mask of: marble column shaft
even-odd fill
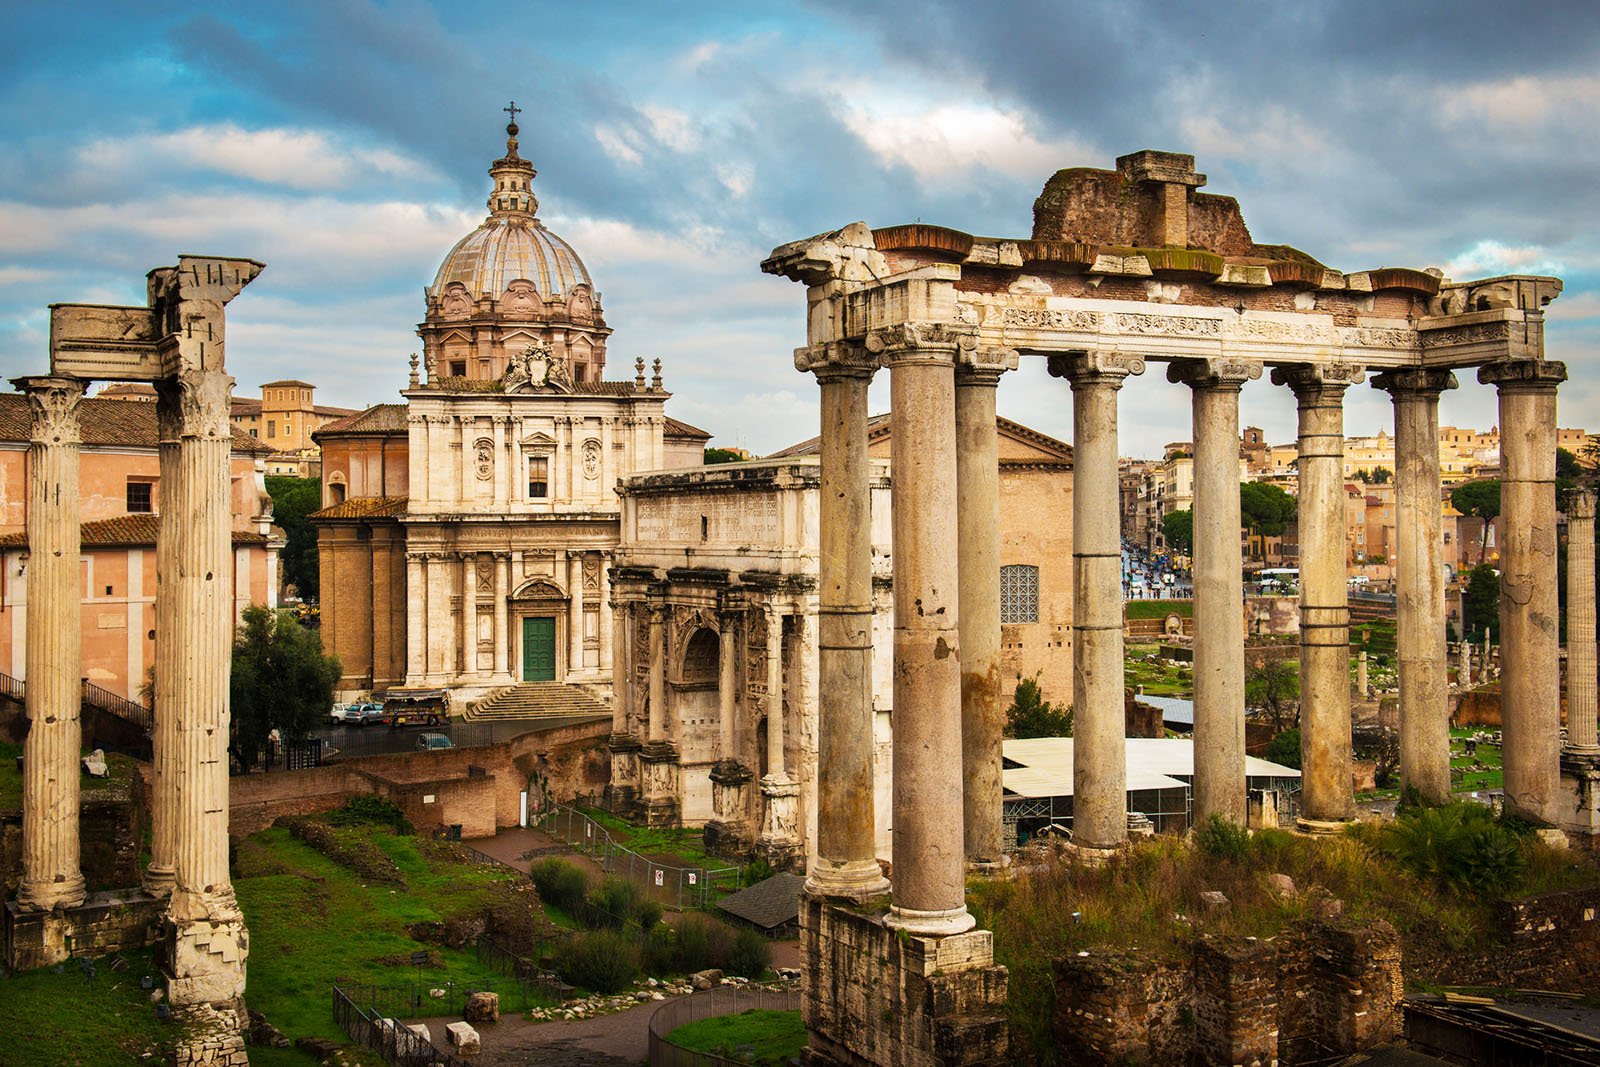
[[[1432,803],[1447,803],[1450,792],[1450,750],[1441,473],[1438,437],[1438,407],[1441,391],[1456,387],[1455,377],[1446,370],[1399,370],[1376,375],[1372,384],[1391,393],[1395,416],[1397,650],[1400,692],[1400,755],[1402,780]]]
[[[877,333],[891,374],[894,598],[893,875],[889,925],[924,934],[957,934],[975,925],[965,906],[965,853],[955,828],[963,825],[963,798],[950,784],[952,769],[962,766],[962,687],[959,630],[959,571],[956,473],[955,360],[964,337],[938,324],[915,324]]]
[[[172,381],[156,383],[159,463],[156,596],[154,607],[155,624],[152,749],[151,860],[143,876],[144,887],[156,896],[169,894],[175,881],[175,813],[177,805],[175,756],[176,722],[173,711],[174,687],[182,650],[173,639],[176,626],[173,616],[179,606],[174,583],[177,575],[176,546],[189,508],[184,497],[185,484],[180,474],[182,421],[178,388]]]
[[[81,672],[82,664],[79,463],[81,440],[77,407],[83,395],[83,383],[68,378],[34,377],[16,379],[14,384],[26,394],[31,414],[26,532],[29,551],[27,569],[26,711],[31,724],[24,744],[22,862],[17,897],[18,906],[32,911],[76,906],[84,900],[85,884],[80,865],[79,817]]]
[[[718,686],[719,729],[717,760],[737,759],[735,741],[735,701],[737,681],[737,615],[730,612],[723,614],[720,620]]]
[[[1002,816],[1001,740],[1005,724],[1005,704],[1002,699],[999,578],[1000,562],[998,447],[996,424],[996,391],[1001,373],[1017,366],[1018,353],[1008,350],[985,350],[962,359],[956,371],[955,406],[957,510],[959,517],[959,618],[965,857],[971,863],[998,863],[1004,859]]]
[[[568,673],[582,672],[585,663],[584,648],[585,642],[583,554],[575,552],[569,559],[567,579],[569,583],[568,638]]]
[[[509,555],[503,552],[495,552],[493,556],[494,578],[494,672],[498,681],[510,679],[510,665],[509,586]]]
[[[819,496],[818,697],[817,836],[806,889],[815,894],[862,899],[884,892],[888,887],[875,857],[874,777],[874,711],[872,699],[872,563],[870,465],[867,449],[868,386],[876,367],[875,359],[858,346],[834,343],[798,349],[795,354],[796,369],[815,373],[821,389]]]
[[[1597,736],[1597,676],[1595,538],[1596,496],[1592,489],[1570,491],[1564,504],[1568,522],[1567,657],[1567,702],[1568,746],[1574,749],[1593,752],[1600,746]]]
[[[1302,781],[1301,824],[1313,830],[1354,818],[1350,682],[1342,403],[1345,390],[1362,378],[1362,370],[1342,363],[1275,369],[1273,381],[1291,387],[1298,402],[1298,521],[1300,572],[1300,725],[1302,740]]]
[[[785,715],[783,657],[783,613],[778,605],[770,604],[767,611],[767,640],[766,644],[767,674],[767,774],[763,780],[775,783],[788,781],[785,756]]]
[[[1501,453],[1500,649],[1504,790],[1508,808],[1533,821],[1551,822],[1558,780],[1560,744],[1558,594],[1555,471],[1557,385],[1567,377],[1564,363],[1526,358],[1485,365],[1479,369],[1479,382],[1498,386]]]
[[[649,677],[648,742],[661,742],[666,740],[666,690],[665,679],[666,671],[665,610],[662,606],[652,603],[649,607]]]
[[[632,689],[630,676],[633,668],[633,658],[629,643],[631,632],[632,614],[628,604],[619,602],[613,609],[613,640],[614,648],[612,668],[613,706],[612,734],[617,735],[627,734],[631,712]]]
[[[1247,823],[1246,796],[1244,640],[1239,459],[1239,397],[1243,382],[1261,376],[1261,364],[1246,361],[1206,360],[1170,364],[1168,378],[1191,386],[1194,445],[1193,557],[1194,624],[1194,821],[1198,825],[1214,814],[1242,827]]]
[[[1075,712],[1073,844],[1091,848],[1114,848],[1127,841],[1126,754],[1124,696],[1124,628],[1119,515],[1114,503],[1119,497],[1117,422],[1117,395],[1127,375],[1142,373],[1145,364],[1136,357],[1113,353],[1091,352],[1050,358],[1049,374],[1068,379],[1073,393],[1074,457],[1073,525],[1074,638],[1073,703]]]

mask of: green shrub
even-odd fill
[[[1295,847],[1296,839],[1292,833],[1279,829],[1265,829],[1254,832],[1250,838],[1250,852],[1264,866],[1276,867],[1282,865],[1289,857],[1291,850]]]
[[[638,974],[640,962],[640,948],[637,938],[617,931],[601,930],[581,935],[570,940],[563,948],[558,969],[565,979],[575,985],[603,994],[614,994],[626,988]]]
[[[343,807],[320,816],[322,821],[333,826],[377,825],[391,827],[397,834],[408,835],[414,834],[414,828],[401,809],[391,801],[369,794],[352,796]]]
[[[1497,822],[1489,809],[1478,804],[1460,803],[1408,812],[1384,827],[1378,838],[1379,849],[1417,877],[1432,880],[1459,892],[1502,894],[1514,891],[1522,882],[1527,863],[1518,834]]]
[[[632,918],[644,931],[651,931],[660,924],[665,909],[660,903],[650,898],[646,897],[636,901]]]
[[[744,865],[741,870],[741,884],[745,886],[751,886],[770,878],[776,873],[769,861],[763,857],[759,857]]]
[[[638,889],[634,883],[626,879],[612,876],[605,878],[589,896],[584,923],[592,928],[603,928],[618,929],[634,919],[641,903]]]
[[[710,920],[696,916],[687,916],[676,926],[675,949],[673,964],[676,970],[686,973],[702,970],[711,966],[713,933]]]
[[[1212,814],[1206,821],[1196,828],[1194,840],[1197,848],[1203,853],[1220,858],[1235,861],[1244,861],[1250,850],[1250,836],[1248,830],[1233,823],[1216,814]]]
[[[531,876],[543,901],[569,914],[575,914],[581,909],[588,891],[588,879],[584,872],[572,863],[552,857],[540,861],[532,867]]]
[[[728,949],[724,967],[725,973],[754,979],[759,978],[771,964],[771,946],[767,939],[756,930],[745,928],[738,931]]]
[[[1296,727],[1282,731],[1274,736],[1262,754],[1266,760],[1285,766],[1299,769],[1301,765],[1301,731]]]
[[[650,976],[661,977],[671,974],[675,970],[678,950],[676,934],[672,927],[666,924],[659,924],[650,928],[644,938],[641,948],[641,965],[644,973]]]

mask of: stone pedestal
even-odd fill
[[[992,934],[981,929],[943,937],[911,936],[886,924],[880,907],[866,912],[834,905],[810,895],[801,898],[802,1014],[810,1040],[802,1061],[817,1067],[942,1067],[1010,1064],[1006,1007],[1008,972],[993,962]]]
[[[643,743],[635,736],[627,733],[613,733],[608,739],[611,767],[610,780],[606,788],[606,795],[614,810],[625,810],[641,796],[640,780],[640,751]]]
[[[1579,753],[1600,756],[1600,740],[1597,736],[1597,702],[1595,544],[1596,497],[1593,490],[1574,490],[1568,494],[1564,507],[1568,520],[1567,653],[1567,704],[1568,748]]]
[[[677,745],[667,741],[649,741],[641,747],[638,756],[642,792],[639,801],[639,812],[646,826],[653,827],[674,827],[680,824],[680,797],[681,763]]]
[[[1168,378],[1192,387],[1194,445],[1193,568],[1194,600],[1194,821],[1197,825],[1215,814],[1241,827],[1247,823],[1246,794],[1243,589],[1240,526],[1238,399],[1244,382],[1261,376],[1260,364],[1231,360],[1205,360],[1171,364]]]
[[[29,548],[27,571],[26,708],[30,725],[24,746],[22,871],[16,898],[19,907],[37,911],[76,907],[85,897],[78,838],[81,677],[79,498],[78,474],[80,442],[78,405],[84,391],[81,382],[62,378],[17,378],[14,384],[26,394],[31,414],[28,498],[26,529]]]
[[[1555,499],[1556,389],[1567,376],[1564,363],[1527,358],[1486,365],[1479,369],[1479,383],[1496,385],[1499,399],[1501,454],[1501,545],[1500,647],[1504,793],[1508,809],[1532,821],[1554,824],[1560,817],[1553,804],[1559,774],[1560,737],[1556,503]]]
[[[798,833],[798,801],[800,786],[786,776],[768,775],[762,779],[760,786],[764,812],[761,832],[756,844],[756,852],[778,870],[787,870],[803,860]]]
[[[1121,549],[1118,498],[1117,393],[1127,376],[1143,372],[1143,360],[1118,353],[1092,352],[1079,355],[1049,357],[1049,374],[1069,379],[1073,393],[1074,449],[1073,530],[1074,636],[1073,704],[1075,711],[1073,843],[1086,848],[1115,848],[1127,840],[1126,756],[1124,694],[1124,600],[1121,579]]]
[[[1385,371],[1372,384],[1392,394],[1395,416],[1397,651],[1399,663],[1401,780],[1434,804],[1448,801],[1450,790],[1449,758],[1448,656],[1445,614],[1444,562],[1437,404],[1442,391],[1457,386],[1453,374],[1443,370]],[[1360,690],[1366,700],[1365,657],[1362,653]]]
[[[1350,693],[1342,402],[1345,389],[1362,379],[1362,370],[1343,363],[1275,369],[1273,381],[1291,387],[1298,402],[1300,581],[1300,650],[1302,765],[1301,829],[1315,832],[1333,829],[1354,818]]]
[[[4,919],[7,969],[22,972],[56,964],[73,957],[95,957],[147,947],[159,939],[162,928],[162,899],[139,890],[122,890],[88,894],[80,905],[45,911],[31,910],[14,901],[5,903]]]
[[[888,890],[875,856],[874,759],[872,684],[872,568],[870,466],[867,450],[868,387],[876,367],[876,358],[857,345],[827,342],[795,350],[796,368],[817,375],[821,397],[819,519],[818,680],[817,838],[807,880],[808,892],[861,900]]]
[[[1591,848],[1600,848],[1600,753],[1586,753],[1569,749],[1561,754],[1556,798],[1554,809],[1557,814],[1555,825],[1580,841],[1586,841]]]
[[[747,815],[751,802],[750,794],[755,774],[735,759],[722,759],[715,764],[710,772],[714,818],[704,826],[703,836],[706,851],[714,855],[739,856],[748,853],[754,841]]]

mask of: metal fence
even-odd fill
[[[468,1067],[468,1062],[448,1052],[437,1049],[433,1044],[397,1022],[395,1016],[381,1014],[373,1009],[362,1007],[339,987],[335,986],[332,991],[333,1013],[336,1023],[356,1045],[376,1051],[383,1060],[392,1067]]]
[[[722,986],[664,1003],[652,1015],[648,1025],[648,1062],[651,1067],[739,1067],[749,1061],[688,1049],[669,1041],[669,1035],[681,1026],[703,1019],[736,1014],[750,1010],[799,1011],[801,1006],[801,991],[796,983],[783,988]]]
[[[474,947],[475,956],[480,964],[517,984],[523,1006],[520,1010],[527,1010],[536,1001],[546,1001],[552,1004],[559,1004],[570,994],[571,988],[558,975],[543,969],[538,963],[550,946],[568,939],[569,935],[557,938],[546,938],[541,935],[536,939],[535,958],[530,958],[514,953],[485,935],[480,935]]]
[[[665,906],[681,910],[687,908],[706,909],[721,893],[739,889],[741,870],[737,867],[713,868],[664,864],[640,854],[615,840],[604,826],[575,808],[552,803],[533,825],[559,840],[597,860],[607,873],[625,877],[642,887],[650,898]]]

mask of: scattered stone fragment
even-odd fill
[[[457,1050],[457,1054],[463,1057],[477,1055],[481,1052],[481,1046],[480,1037],[476,1029],[467,1021],[449,1023],[446,1028],[449,1044]]]
[[[718,969],[706,969],[689,976],[690,985],[696,990],[705,990],[721,984],[723,980],[723,972]]]
[[[1227,897],[1219,891],[1212,890],[1201,892],[1201,902],[1208,910],[1213,912],[1226,910],[1230,903]]]
[[[1553,828],[1542,828],[1535,831],[1537,838],[1548,848],[1560,850],[1566,850],[1569,846],[1569,840],[1563,831]]]
[[[1268,876],[1267,880],[1269,889],[1277,895],[1291,898],[1297,895],[1297,889],[1292,877],[1282,873],[1273,873]]]
[[[500,1006],[498,993],[481,991],[470,995],[465,1004],[463,1014],[465,1021],[475,1024],[496,1023],[500,1020]]]
[[[109,771],[103,750],[97,748],[81,759],[83,772],[95,778],[109,778]]]

